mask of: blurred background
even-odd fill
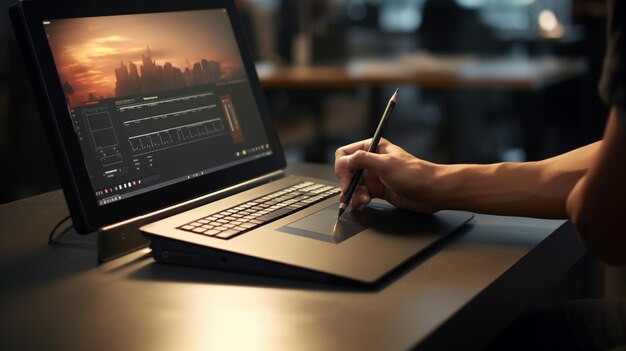
[[[373,125],[393,90],[400,87],[399,102],[385,136],[417,156],[436,162],[471,162],[520,161],[544,158],[600,138],[607,111],[597,97],[596,88],[604,52],[605,6],[603,1],[577,0],[240,0],[238,4],[272,116],[276,121],[289,161],[332,162],[336,147],[372,135]],[[6,10],[0,13],[0,156],[2,166],[0,204],[58,188],[59,182]],[[12,1],[2,0],[7,10]]]

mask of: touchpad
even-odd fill
[[[347,239],[364,230],[367,226],[354,220],[347,212],[337,221],[338,208],[338,204],[335,204],[289,224],[278,229],[283,232],[293,234],[337,244]]]

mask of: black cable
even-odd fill
[[[55,239],[53,239],[53,237],[59,227],[68,220],[71,219],[69,215],[59,221],[50,232],[48,240],[48,244],[51,245],[55,243]],[[58,239],[63,235],[71,228],[74,226],[72,225],[71,225],[63,231],[61,233],[56,239]]]

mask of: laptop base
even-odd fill
[[[254,275],[288,279],[301,281],[325,283],[357,287],[371,287],[376,283],[366,283],[318,272],[308,269],[256,258],[249,256],[201,246],[193,245],[180,241],[163,237],[146,235],[151,239],[152,256],[157,262],[162,263],[196,267],[220,271],[234,272]]]

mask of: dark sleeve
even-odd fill
[[[607,7],[608,13],[607,20],[607,49],[603,66],[603,71],[599,86],[599,93],[604,102],[610,105],[618,105],[622,107],[622,112],[626,107],[626,1],[622,0],[607,0]]]

